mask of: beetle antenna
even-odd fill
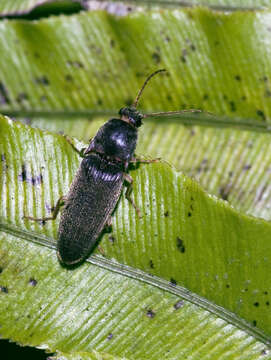
[[[144,113],[143,118],[152,117],[167,115],[177,115],[185,113],[202,113],[210,115],[214,115],[213,113],[206,111],[205,111],[198,109],[189,109],[185,110],[175,111],[161,112],[146,114],[145,115]]]
[[[133,104],[133,107],[136,108],[139,100],[141,96],[144,89],[151,78],[157,74],[161,72],[164,72],[168,70],[165,69],[159,69],[148,76],[143,85],[139,91],[135,100]]]

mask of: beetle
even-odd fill
[[[55,220],[60,208],[64,204],[58,231],[57,254],[60,262],[64,265],[69,266],[81,263],[91,252],[95,246],[99,236],[106,225],[111,225],[111,215],[120,197],[125,180],[128,184],[125,195],[140,216],[140,211],[136,206],[131,197],[132,185],[133,180],[128,173],[129,164],[137,162],[153,162],[158,160],[144,160],[135,158],[134,153],[136,148],[138,128],[142,125],[142,119],[147,117],[154,116],[178,114],[189,111],[194,112],[202,112],[196,109],[146,114],[141,114],[136,108],[142,93],[149,80],[155,75],[166,70],[159,69],[148,76],[140,90],[132,106],[121,108],[119,112],[120,117],[110,119],[100,128],[93,139],[91,139],[88,147],[79,151],[67,136],[66,138],[73,148],[83,159],[72,183],[67,196],[63,196],[58,200],[51,217],[39,218],[34,218],[30,216],[23,217],[35,221]]]

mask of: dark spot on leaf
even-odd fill
[[[226,288],[230,288],[230,285],[228,284],[226,284]]]
[[[98,103],[96,104],[101,106],[103,103],[102,99],[99,98],[97,102]]]
[[[34,55],[36,58],[40,58],[40,54],[36,52],[35,51]]]
[[[266,83],[268,81],[268,77],[266,75],[264,76],[261,78],[260,77],[260,81],[262,81]]]
[[[170,279],[170,283],[172,286],[176,286],[177,285],[177,281],[173,278]]]
[[[266,306],[269,306],[270,304],[270,302],[268,300],[266,303]]]
[[[47,101],[47,97],[44,95],[43,94],[40,98],[41,101],[43,102]]]
[[[184,241],[179,237],[176,238],[177,244],[177,249],[182,253],[186,252],[185,251]]]
[[[259,305],[259,302],[255,302],[254,305],[255,307],[259,307],[260,303]]]
[[[72,61],[68,60],[67,63],[67,65],[77,68],[84,68],[84,65],[79,61]]]
[[[27,180],[27,173],[25,165],[23,164],[21,168],[22,171],[21,174],[19,174],[18,178],[20,179],[18,180],[25,181]]]
[[[257,110],[257,112],[256,112],[258,116],[260,116],[264,121],[266,118],[264,112],[261,110]]]
[[[28,176],[27,169],[26,171],[26,167],[23,163],[21,170],[22,170],[21,174],[19,174],[18,178],[20,179],[18,180],[25,181],[32,184],[34,186],[43,183],[43,175],[41,173],[37,176]]]
[[[115,41],[116,40],[112,39],[110,41],[110,46],[113,48],[115,45]]]
[[[72,75],[68,74],[65,76],[66,81],[72,82],[73,80],[73,79]]]
[[[30,278],[29,280],[29,284],[34,287],[37,285],[37,280],[33,278]]]
[[[180,300],[174,304],[175,311],[176,310],[177,310],[181,308],[182,306],[183,308],[184,302],[183,300]]]
[[[48,213],[49,211],[50,213],[54,211],[55,207],[53,205],[52,207],[47,203],[45,203],[45,207],[47,211],[48,209]]]
[[[158,52],[154,52],[152,55],[152,58],[156,64],[159,64],[161,60],[161,57],[159,53]]]
[[[164,214],[165,217],[168,217],[169,215],[169,211],[166,211]]]
[[[264,295],[268,295],[268,291],[264,291]]]
[[[131,106],[133,103],[133,99],[131,98],[127,98],[124,102],[126,106]]]
[[[36,78],[35,77],[35,81],[38,85],[39,84],[47,86],[50,84],[49,79],[44,75]]]
[[[190,197],[191,201],[194,201],[194,199],[191,195],[191,199]]]
[[[0,286],[0,290],[2,293],[6,293],[7,295],[8,291],[8,288],[4,286]]]
[[[253,320],[252,323],[253,326],[257,326],[257,321],[255,320]]]
[[[43,177],[41,173],[40,175],[31,178],[31,182],[33,186],[43,183]]]
[[[11,103],[10,102],[10,101],[7,89],[6,88],[2,82],[0,82],[0,104],[2,105]]]
[[[192,51],[196,51],[196,48],[194,44],[191,44],[190,47]]]
[[[3,271],[3,268],[1,266],[0,269],[0,275]]]
[[[146,316],[150,318],[154,318],[156,314],[155,313],[152,309],[148,309],[146,315]]]
[[[193,216],[192,215],[191,211],[190,213],[189,211],[187,215],[189,216],[187,217],[189,217]]]
[[[236,75],[235,78],[237,81],[241,81],[241,79],[240,75]]]
[[[244,94],[241,98],[242,101],[246,101],[247,98]]]
[[[219,193],[220,197],[224,200],[228,200],[228,199],[230,192],[231,187],[228,183],[228,185],[223,186],[219,188]]]
[[[265,349],[261,351],[261,355],[264,355],[262,356],[267,355],[268,355],[268,350],[265,350]]]
[[[151,261],[150,259],[149,264],[152,269],[154,268],[154,264],[152,260]]]
[[[243,168],[244,170],[248,170],[251,169],[252,166],[250,164],[246,164]]]
[[[234,101],[231,101],[229,102],[231,111],[234,112],[236,111],[236,106]]]
[[[107,337],[108,340],[111,340],[113,338],[113,334],[111,333],[109,333]]]
[[[248,288],[245,288],[245,292],[249,291],[248,290]]]
[[[209,99],[209,95],[208,94],[204,94],[203,97],[204,102],[205,101]]]
[[[173,96],[169,95],[168,94],[167,99],[170,103],[172,101],[172,97]]]
[[[24,101],[28,100],[28,96],[27,94],[22,92],[23,93],[19,93],[16,99],[18,103],[22,103]]]
[[[112,235],[111,234],[108,238],[109,242],[110,241],[113,245],[115,241],[115,237]]]

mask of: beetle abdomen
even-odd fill
[[[69,265],[75,264],[81,261],[88,255],[95,245],[98,237],[115,207],[120,195],[123,183],[123,172],[121,164],[109,162],[97,154],[92,154],[83,160],[71,186],[61,217],[58,236],[58,255],[62,263]]]

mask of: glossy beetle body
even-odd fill
[[[72,265],[81,262],[91,251],[94,247],[99,236],[104,227],[108,222],[121,194],[125,175],[130,162],[134,156],[137,140],[137,127],[141,125],[142,115],[133,108],[125,108],[120,110],[120,119],[111,119],[100,128],[95,136],[91,141],[88,148],[84,152],[84,158],[76,175],[66,198],[65,203],[60,222],[58,236],[58,256],[60,261],[66,265]]]

